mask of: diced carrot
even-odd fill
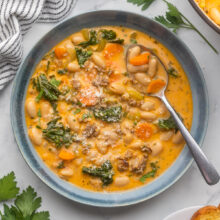
[[[62,59],[66,53],[67,51],[65,47],[56,47],[54,51],[56,56],[58,59]]]
[[[167,83],[163,80],[161,79],[158,79],[151,81],[147,88],[147,93],[156,93],[160,91],[166,84]]]
[[[103,52],[104,53],[104,57],[107,59],[111,58],[118,54],[123,52],[123,48],[122,46],[118,44],[110,43],[111,44],[107,44]]]
[[[63,147],[60,151],[58,157],[59,155],[59,159],[60,158],[63,160],[70,160],[74,159],[75,156],[74,153],[64,148]]]
[[[96,104],[97,104],[98,100],[98,95],[99,97],[100,93],[96,87],[92,86],[87,86],[89,87],[85,87],[80,90],[80,93],[78,97],[79,101],[83,104],[87,106],[92,106]]]
[[[137,137],[143,140],[147,140],[148,139],[152,136],[153,132],[153,126],[151,124],[147,123],[142,123],[138,125],[135,132]]]
[[[109,83],[110,83],[120,80],[122,76],[121,74],[116,74],[112,73],[109,77]]]
[[[66,84],[68,84],[69,80],[69,78],[68,77],[64,75],[64,76],[61,77],[61,81]]]
[[[144,53],[140,55],[134,57],[129,60],[130,64],[134,65],[135,66],[143,65],[148,63],[149,61],[149,59],[150,53],[146,52],[147,53]]]

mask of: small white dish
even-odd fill
[[[194,206],[192,207],[184,208],[184,209],[177,211],[164,218],[163,220],[190,220],[193,215],[196,211],[202,207],[203,206]]]

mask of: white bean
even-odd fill
[[[156,111],[157,114],[164,115],[167,111],[167,110],[164,104],[161,104]]]
[[[155,109],[155,103],[150,101],[146,101],[141,105],[141,109],[145,111],[150,111]]]
[[[96,65],[104,69],[106,66],[104,59],[100,56],[96,54],[93,54],[92,57],[92,59]]]
[[[173,135],[173,131],[166,131],[168,132],[163,132],[160,136],[160,140],[165,141],[166,141],[170,140]]]
[[[220,25],[220,10],[217,9],[219,8],[212,8],[210,11],[210,16],[214,21],[216,23],[219,25]]]
[[[72,72],[76,72],[80,70],[80,67],[78,63],[74,62],[70,62],[67,67],[68,71]]]
[[[141,118],[147,120],[148,121],[152,121],[156,119],[156,115],[154,113],[142,111],[140,114]]]
[[[109,89],[113,92],[117,94],[123,94],[125,91],[125,87],[120,83],[114,82],[116,83],[111,83],[109,87]]]
[[[75,59],[76,55],[75,48],[73,44],[70,40],[69,40],[65,42],[65,46],[69,55],[70,55],[71,59],[71,60]]]
[[[175,144],[179,144],[183,142],[183,138],[181,132],[179,131],[175,134],[174,135],[172,139],[172,142]]]
[[[119,187],[122,187],[128,184],[129,182],[129,178],[126,176],[118,176],[120,177],[116,177],[114,181],[115,185]]]
[[[148,68],[148,64],[141,65],[139,66],[135,66],[131,64],[127,64],[127,68],[128,72],[132,73],[143,72],[147,72]]]
[[[149,62],[149,65],[148,74],[150,77],[154,77],[156,73],[157,67],[157,59],[156,58],[152,56]]]
[[[133,108],[135,107],[129,109],[129,114],[134,115],[138,114],[140,112],[138,108]]]
[[[151,152],[152,156],[155,156],[162,152],[163,148],[162,143],[160,141],[156,141],[150,144],[150,149],[151,147],[152,153]]]
[[[136,73],[135,75],[135,79],[140,83],[144,85],[148,85],[151,81],[150,77],[144,73]]]
[[[37,115],[36,104],[34,100],[32,99],[28,99],[26,102],[26,108],[28,115],[32,118],[36,117]]]
[[[75,34],[72,38],[72,42],[76,45],[77,45],[82,42],[84,41],[84,39],[82,35],[80,34],[76,35]]]
[[[42,132],[38,129],[35,127],[34,127],[30,130],[29,131],[29,135],[32,142],[36,145],[41,145],[42,141]]]
[[[80,128],[80,126],[78,122],[76,121],[74,116],[72,115],[68,115],[67,118],[67,122],[71,130],[76,131],[74,132],[78,132]]]
[[[129,49],[129,57],[128,58],[129,60],[133,58],[134,57],[138,56],[141,52],[141,48],[138,46],[136,46]]]
[[[133,138],[132,134],[131,133],[127,133],[124,137],[125,138],[123,138],[126,145],[130,144],[132,142]]]
[[[106,154],[108,150],[108,148],[104,142],[102,141],[98,141],[96,144],[96,146],[98,150],[101,154]]]
[[[53,113],[53,110],[51,106],[48,102],[41,102],[40,105],[41,114],[43,118],[47,118],[49,116]]]
[[[135,140],[130,146],[131,148],[135,150],[139,150],[144,144],[143,142],[139,140]]]
[[[66,167],[62,169],[61,168],[60,173],[61,175],[67,177],[69,177],[73,175],[73,170],[71,168],[67,167]]]

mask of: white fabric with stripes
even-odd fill
[[[21,62],[22,56],[22,37],[31,27],[34,22],[43,22],[41,23],[57,22],[63,19],[70,11],[74,6],[76,0],[0,0],[0,90],[6,86],[9,81],[13,79]]]

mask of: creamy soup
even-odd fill
[[[166,93],[168,99],[180,116],[187,128],[191,128],[193,105],[189,82],[182,68],[170,51],[156,40],[145,34],[138,31],[122,27],[109,26],[90,29],[85,29],[66,38],[47,53],[38,64],[28,87],[25,105],[25,111],[28,134],[38,154],[51,170],[61,178],[82,188],[95,191],[105,191],[110,192],[131,189],[147,184],[162,174],[176,159],[182,150],[184,145],[183,139],[173,119],[164,105],[159,99],[147,95],[163,86],[165,81],[162,68],[155,56],[141,50],[137,43],[152,49],[157,56],[163,61],[169,73],[169,82]],[[128,68],[126,68],[126,50],[130,44],[134,45],[128,52]]]
[[[220,1],[218,0],[196,0],[196,1],[199,5],[210,18],[218,25],[220,25]]]

